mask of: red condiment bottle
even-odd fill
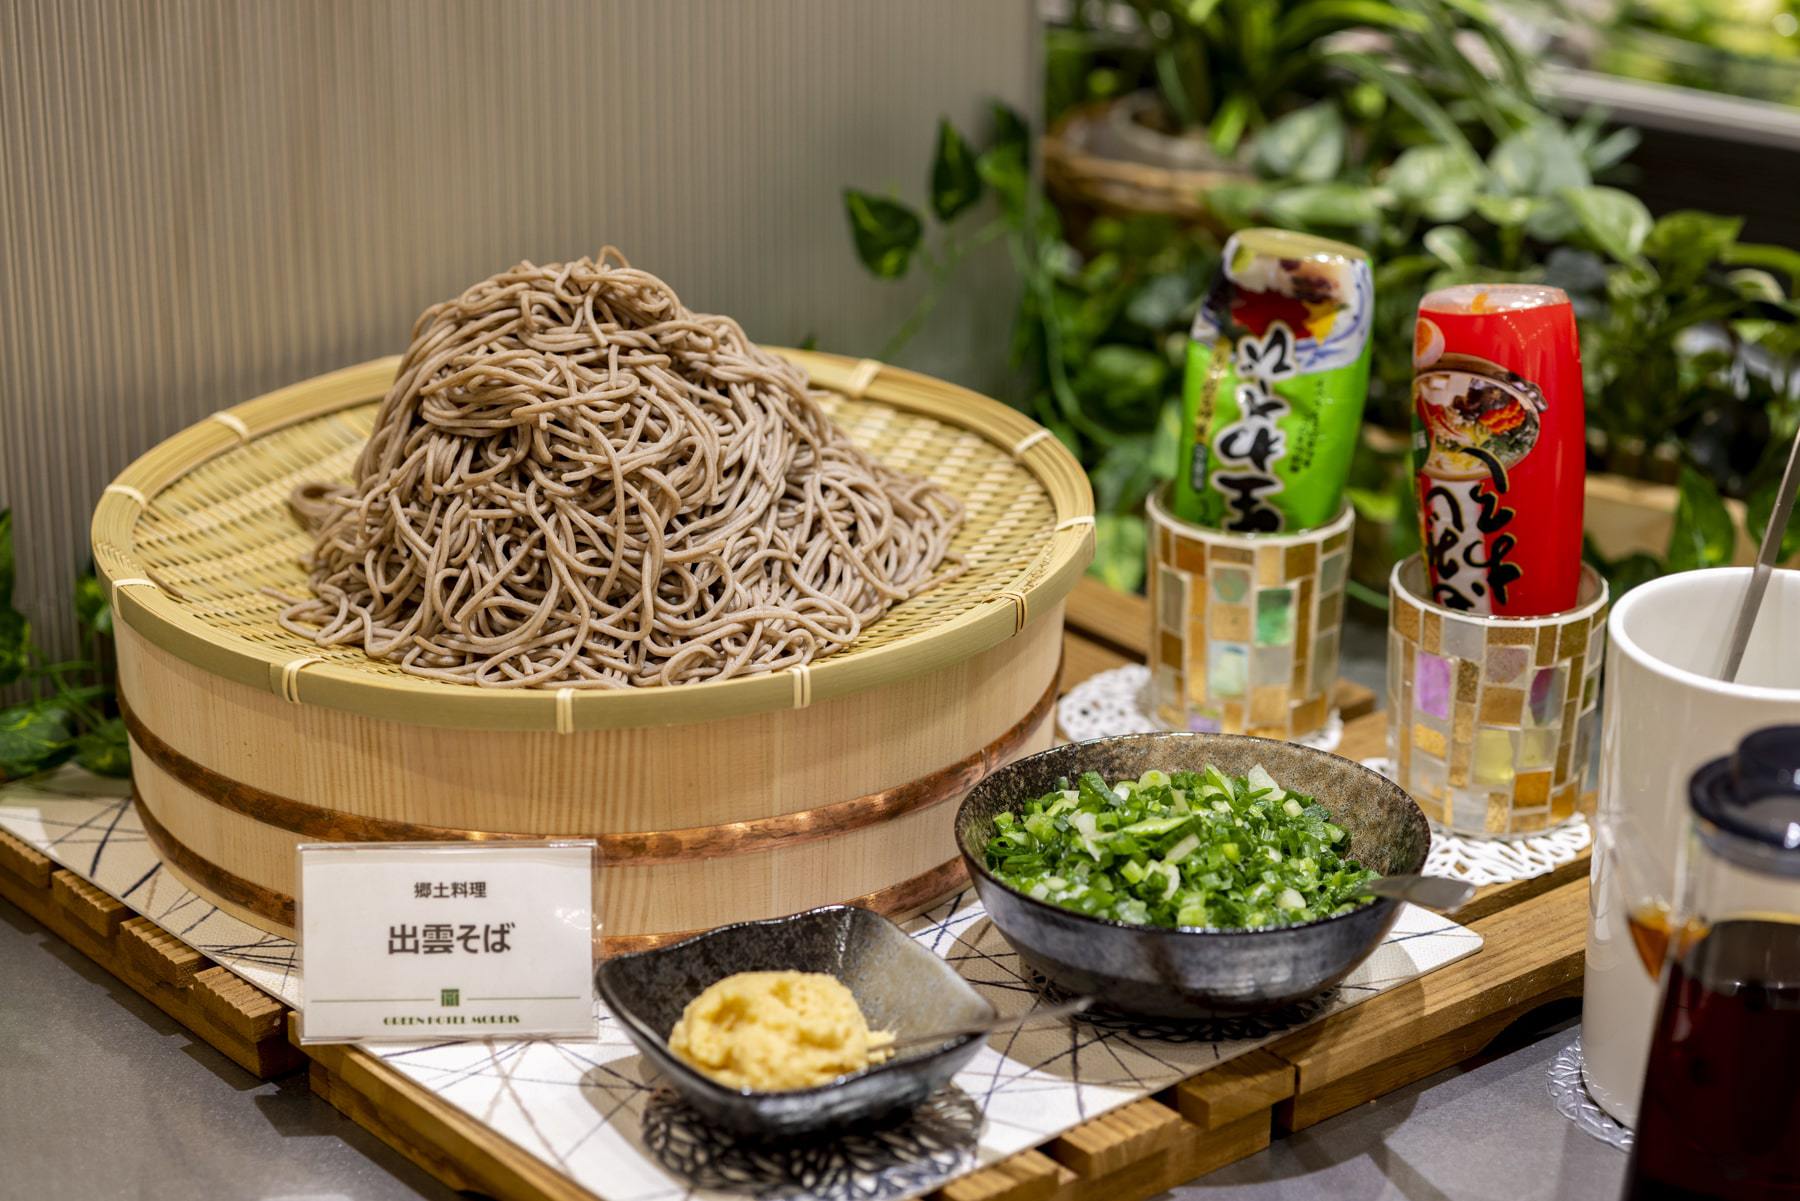
[[[1450,609],[1503,616],[1545,616],[1575,607],[1579,590],[1585,473],[1585,419],[1578,337],[1572,306],[1562,290],[1538,285],[1470,284],[1433,291],[1420,304],[1414,340],[1414,455],[1425,557],[1435,602]]]

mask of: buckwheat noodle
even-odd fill
[[[608,250],[567,264],[520,264],[423,313],[348,487],[306,485],[291,503],[317,540],[308,564],[312,597],[288,605],[281,623],[325,646],[352,645],[421,676],[491,687],[673,685],[784,669],[845,648],[880,614],[959,569],[948,548],[962,509],[944,489],[879,464],[830,423],[799,369],[752,343],[733,319],[688,311],[667,284]]]

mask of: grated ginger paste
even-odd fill
[[[789,971],[742,972],[716,981],[689,1002],[669,1035],[670,1051],[706,1076],[727,1086],[762,1091],[786,1091],[816,1086],[889,1059],[894,1035],[871,1030],[851,991],[833,975]]]

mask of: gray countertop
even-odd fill
[[[1577,1004],[1542,1009],[1502,1037],[1483,1057],[1433,1076],[1301,1132],[1277,1140],[1267,1150],[1225,1167],[1168,1195],[1186,1201],[1614,1201],[1622,1187],[1626,1155],[1585,1134],[1554,1110],[1546,1085],[1551,1060],[1578,1035]]]
[[[30,1198],[190,1198],[327,1199],[448,1198],[455,1195],[310,1093],[304,1074],[260,1083],[12,906],[0,900],[0,1201]],[[1195,1201],[1612,1201],[1622,1182],[1625,1156],[1582,1134],[1554,1111],[1545,1086],[1550,1059],[1576,1035],[1572,1005],[1540,1010],[1502,1037],[1484,1056],[1320,1124],[1166,1195]],[[1379,623],[1354,620],[1346,630],[1344,674],[1379,688],[1385,649]]]
[[[0,1149],[0,1198],[143,1198],[372,1199],[456,1196],[311,1094],[304,1073],[260,1083],[9,904],[0,900]],[[1295,1135],[1170,1194],[1188,1201],[1611,1201],[1622,1179],[1624,1156],[1579,1132],[1553,1110],[1545,1085],[1549,1061],[1575,1034],[1570,1006],[1543,1010],[1502,1038],[1486,1058],[1440,1074]]]

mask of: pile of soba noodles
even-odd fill
[[[295,493],[293,507],[317,540],[307,565],[313,596],[286,607],[282,624],[326,646],[352,645],[417,675],[490,687],[612,687],[683,684],[798,666],[849,646],[869,621],[957,570],[948,545],[962,518],[959,503],[939,487],[882,466],[831,424],[798,368],[753,344],[732,318],[689,312],[663,280],[630,266],[610,247],[596,258],[546,265],[520,264],[423,313],[348,487],[306,486]]]

